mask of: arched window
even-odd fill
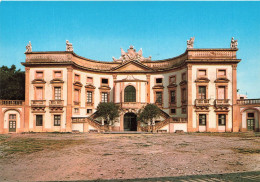
[[[134,86],[129,85],[129,86],[126,87],[124,91],[124,102],[136,102],[136,90]]]

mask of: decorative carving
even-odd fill
[[[187,40],[187,48],[193,48],[193,44],[194,44],[195,37],[191,37],[190,40]]]
[[[72,51],[73,53],[73,48],[72,43],[70,43],[68,42],[70,41],[66,40],[66,51]]]
[[[234,40],[234,37],[232,37],[230,47],[232,49],[237,49],[238,44],[237,40]]]
[[[26,50],[25,53],[33,52],[32,51],[32,46],[30,40],[29,42],[26,46]]]
[[[127,52],[125,52],[121,47],[121,57],[118,59],[117,59],[113,57],[113,61],[118,62],[130,61],[134,60],[141,61],[151,61],[151,56],[147,57],[149,58],[144,58],[142,54],[142,49],[140,49],[137,53],[136,50],[135,51],[134,46],[130,46]]]

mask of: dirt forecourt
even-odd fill
[[[0,135],[0,181],[61,181],[105,179],[122,179],[145,178],[209,174],[213,174],[252,171],[260,171],[260,140],[259,133],[197,133],[175,134],[70,134],[48,133],[36,133],[32,134],[18,134]]]

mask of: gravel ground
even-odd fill
[[[252,134],[233,134],[229,135],[223,134],[217,134],[217,136],[210,134],[201,134],[197,133],[189,134],[52,134],[44,133],[42,134],[13,134],[8,138],[4,138],[8,135],[1,135],[0,146],[0,181],[57,181],[61,180],[65,181],[82,180],[109,179],[122,179],[153,178],[174,176],[216,174],[250,171],[260,171],[260,138]],[[32,140],[29,146],[24,149],[17,149],[13,152],[10,142],[28,140]],[[39,150],[32,150],[35,143],[39,144],[42,140],[46,146],[43,150],[38,146]],[[59,142],[49,144],[45,141],[55,141]],[[23,152],[29,150],[31,145],[31,152]],[[51,144],[58,147],[50,147]],[[67,140],[73,141],[64,143]]]

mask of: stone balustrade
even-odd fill
[[[0,105],[14,106],[17,105],[23,105],[23,102],[25,101],[21,100],[0,100]]]

